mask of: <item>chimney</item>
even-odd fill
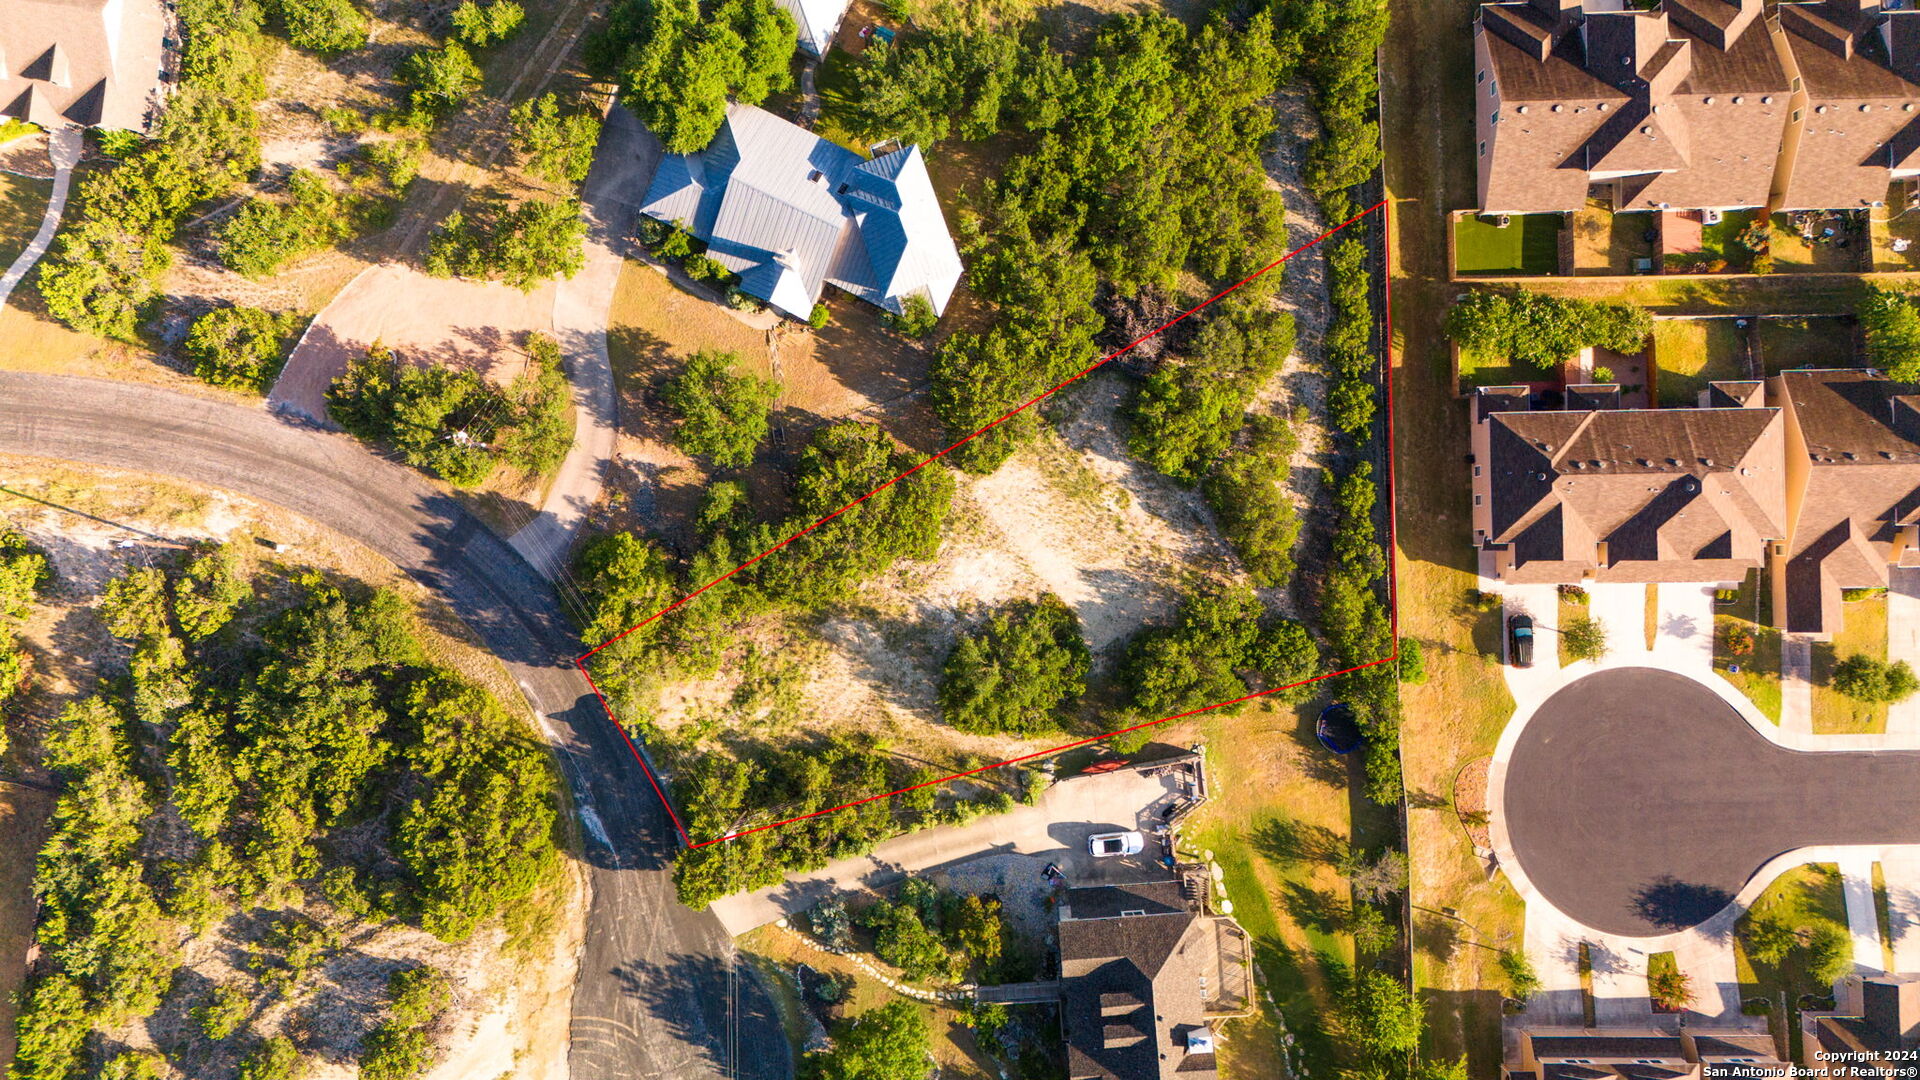
[[[1888,12],[1879,29],[1889,60],[1889,66],[1898,75],[1910,82],[1920,82],[1920,10],[1901,10]]]

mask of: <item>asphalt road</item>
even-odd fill
[[[571,1064],[574,1080],[645,1080],[656,1077],[784,1079],[792,1074],[791,1054],[770,1000],[711,912],[696,913],[676,903],[669,872],[676,841],[664,811],[571,660],[579,645],[547,584],[514,550],[415,472],[375,457],[347,436],[301,428],[266,412],[124,383],[0,372],[0,452],[154,473],[224,489],[284,507],[366,544],[435,591],[480,635],[513,675],[538,715],[581,807],[592,896],[579,980],[573,999]]]
[[[1542,704],[1519,737],[1508,766],[1501,808],[1516,859],[1539,892],[1562,911],[1596,930],[1647,937],[1696,925],[1723,908],[1766,861],[1791,849],[1812,845],[1920,842],[1920,751],[1802,752],[1781,748],[1758,733],[1710,689],[1685,677],[1653,668],[1623,668],[1596,673],[1569,684]]]

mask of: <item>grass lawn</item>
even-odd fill
[[[1643,627],[1645,647],[1650,650],[1654,648],[1657,640],[1659,607],[1657,584],[1649,583],[1645,588]]]
[[[51,195],[53,181],[28,178],[0,172],[0,269],[8,266],[26,248],[38,229]]]
[[[1758,212],[1753,210],[1732,210],[1724,212],[1720,223],[1702,226],[1702,251],[1712,257],[1725,260],[1731,269],[1743,270],[1748,266],[1752,253],[1739,242],[1739,236],[1755,218]]]
[[[1548,378],[1548,374],[1535,368],[1517,366],[1511,359],[1503,357],[1489,357],[1463,349],[1460,354],[1459,373],[1461,384],[1467,387],[1500,386],[1515,385]]]
[[[1877,861],[1871,867],[1871,878],[1874,897],[1876,920],[1882,952],[1882,969],[1889,972],[1896,971],[1893,947],[1893,936],[1890,905],[1883,865]]]
[[[1855,328],[1850,320],[1835,316],[1760,317],[1757,328],[1758,346],[1765,373],[1771,376],[1790,369],[1849,367],[1856,363],[1854,352]]]
[[[1849,314],[1855,309],[1866,284],[1859,276],[1813,277],[1777,274],[1765,276],[1731,276],[1686,280],[1653,275],[1623,283],[1570,277],[1550,277],[1527,283],[1532,291],[1582,299],[1634,304],[1663,315],[1747,314],[1764,311],[1795,314]],[[1876,277],[1879,284],[1908,290],[1920,284],[1920,272]]]
[[[1543,275],[1555,273],[1558,267],[1560,233],[1564,222],[1559,214],[1511,215],[1507,227],[1499,227],[1492,216],[1463,216],[1455,221],[1454,230],[1456,245],[1457,271],[1462,274],[1505,275]]]
[[[1858,654],[1885,661],[1887,641],[1887,602],[1884,596],[1843,604],[1843,625],[1834,633],[1832,642],[1815,642],[1812,657],[1812,726],[1815,733],[1884,733],[1888,711],[1886,705],[1856,702],[1833,689],[1829,684],[1833,669],[1841,659]]]
[[[1761,579],[1758,571],[1750,571],[1738,592],[1738,598],[1732,605],[1715,605],[1714,669],[1724,678],[1752,700],[1762,713],[1778,725],[1781,714],[1781,633],[1770,625],[1771,591]],[[1752,635],[1754,644],[1750,653],[1736,657],[1726,649],[1726,633],[1733,628],[1743,629]],[[1741,669],[1737,672],[1730,670],[1735,664]]]
[[[1795,948],[1778,964],[1766,964],[1748,955],[1747,945],[1750,922],[1756,913],[1775,913],[1792,927],[1805,929],[1821,923],[1837,924],[1843,930],[1847,927],[1841,878],[1836,864],[1806,864],[1782,874],[1756,900],[1751,910],[1740,917],[1735,928],[1736,973],[1742,998],[1766,998],[1773,1006],[1775,1031],[1784,1023],[1789,1034],[1792,1060],[1800,1060],[1800,1034],[1797,1019],[1797,1000],[1805,993],[1823,997],[1831,992],[1830,986],[1816,985],[1807,974],[1808,951],[1803,944]],[[1779,1013],[1783,994],[1787,1013]]]
[[[1697,404],[1699,394],[1711,381],[1742,378],[1744,374],[1744,332],[1730,319],[1677,320],[1663,319],[1655,322],[1653,336],[1658,402],[1661,407],[1690,407]]]
[[[1297,710],[1275,703],[1235,717],[1210,718],[1203,724],[1215,798],[1195,816],[1184,837],[1189,846],[1212,851],[1224,872],[1235,915],[1252,938],[1263,1004],[1269,995],[1285,1024],[1277,1023],[1270,1008],[1232,1024],[1226,1044],[1225,1075],[1240,1080],[1286,1075],[1281,1037],[1291,1034],[1308,1075],[1328,1075],[1351,1064],[1324,1024],[1336,988],[1355,959],[1346,923],[1349,888],[1333,864],[1351,843],[1378,844],[1392,834],[1391,818],[1369,806],[1355,827],[1346,767],[1320,748],[1312,733],[1313,705]]]
[[[1672,951],[1653,952],[1649,956],[1648,977],[1650,986],[1662,978],[1671,978],[1679,974],[1676,957]],[[1689,984],[1687,988],[1689,996],[1687,1004],[1691,1004],[1698,992]]]

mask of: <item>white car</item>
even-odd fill
[[[1095,834],[1089,838],[1088,847],[1090,854],[1094,857],[1109,857],[1139,854],[1144,849],[1144,836],[1138,831]]]

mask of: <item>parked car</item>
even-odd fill
[[[1111,857],[1139,854],[1144,848],[1144,835],[1137,831],[1121,832],[1095,834],[1089,838],[1088,845],[1090,854],[1095,857]]]
[[[1514,666],[1522,668],[1531,667],[1533,662],[1534,636],[1534,622],[1529,614],[1516,614],[1508,619],[1508,659]]]

